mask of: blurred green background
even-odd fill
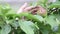
[[[26,2],[29,3],[33,2],[37,2],[37,0],[0,0],[0,5],[4,5],[3,6],[7,3],[11,6],[11,8],[15,10],[15,11],[19,9],[21,5],[22,5]]]

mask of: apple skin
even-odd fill
[[[37,6],[30,12],[33,14],[37,14],[42,16],[46,16],[47,14],[47,10],[41,6]]]
[[[46,16],[47,14],[47,10],[41,6],[40,5],[39,10],[40,11],[36,12],[43,16]]]
[[[24,4],[24,5],[20,7],[20,8],[17,12],[17,14],[19,14],[23,12],[30,13],[36,15],[34,14],[38,14],[42,16],[46,16],[47,14],[47,12],[45,8],[41,6],[28,6],[27,8],[27,3]]]

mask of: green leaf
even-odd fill
[[[0,9],[1,13],[4,14],[8,13],[11,9],[9,5],[5,5],[7,6],[1,6]]]
[[[11,23],[9,24],[13,26],[11,27],[14,27],[16,30],[18,28],[19,24],[17,21],[10,20]]]
[[[45,3],[49,0],[39,0],[39,2]]]
[[[3,15],[0,15],[0,27],[1,27],[5,24]]]
[[[19,24],[22,30],[27,34],[34,34],[34,29],[35,31],[36,27],[31,21],[20,21]]]
[[[5,25],[4,27],[3,25],[1,32],[0,30],[1,33],[0,34],[8,34],[11,30],[11,29],[10,25]]]
[[[52,26],[51,27],[53,30],[54,27],[59,25],[57,21],[56,22],[56,17],[53,15],[48,16],[46,19],[46,23]]]
[[[59,8],[60,6],[60,2],[54,2],[56,3],[52,3],[52,4],[47,7],[49,8]]]
[[[44,22],[44,18],[42,16],[38,15],[33,15],[42,22],[43,20]]]
[[[49,34],[50,29],[51,31],[51,26],[48,24],[41,23],[37,23],[38,26],[40,31],[41,31],[42,34]]]
[[[19,14],[20,17],[24,16],[28,19],[31,19],[36,22],[40,22],[43,21],[43,17],[39,16],[39,19],[37,16],[27,13],[23,13]],[[42,20],[41,21],[41,19],[42,19]]]
[[[60,15],[55,15],[58,21],[60,22]]]
[[[58,28],[58,33],[60,33],[60,24]]]
[[[49,32],[51,29],[50,25],[46,24],[48,25],[41,26],[40,29],[43,34],[49,34]]]

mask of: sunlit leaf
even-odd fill
[[[42,22],[43,20],[44,22],[44,18],[42,16],[38,15],[33,15]]]
[[[35,31],[36,27],[31,21],[20,21],[19,24],[22,30],[27,34],[34,34],[34,29]]]

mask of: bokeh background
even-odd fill
[[[3,6],[7,3],[11,6],[12,9],[17,10],[21,7],[19,6],[22,6],[25,2],[29,3],[33,2],[37,2],[37,0],[0,0],[0,5],[4,5]]]
[[[1,5],[5,6],[7,2],[11,7],[11,8],[15,10],[16,12],[26,1],[28,4],[33,2],[37,2],[39,0],[0,0],[0,5]],[[48,2],[55,2],[57,0],[48,0]]]

